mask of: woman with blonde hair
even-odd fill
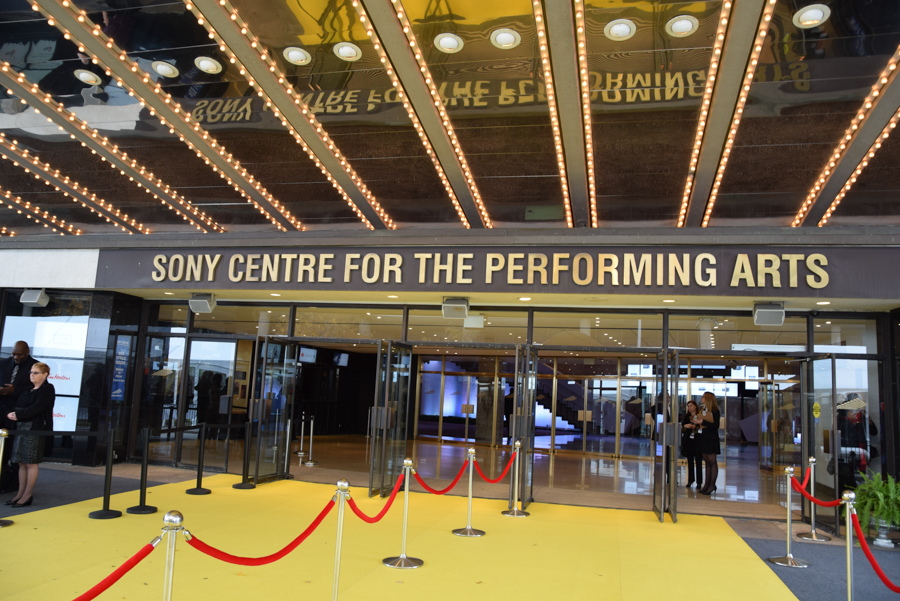
[[[718,474],[717,455],[721,452],[718,432],[721,415],[716,397],[712,392],[705,392],[700,399],[703,409],[698,420],[701,431],[699,449],[705,465],[705,486],[700,490],[700,494],[710,495],[717,490],[716,483]]]
[[[32,389],[25,392],[19,397],[14,411],[9,413],[7,417],[16,422],[17,426],[11,460],[19,464],[19,489],[17,494],[5,504],[15,508],[30,506],[33,501],[33,491],[38,474],[38,469],[45,450],[45,436],[26,434],[30,430],[52,430],[53,420],[52,411],[55,401],[55,390],[53,385],[47,382],[50,370],[47,364],[39,362],[30,367],[30,377]]]

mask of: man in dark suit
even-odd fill
[[[17,341],[13,347],[11,357],[0,361],[0,425],[12,434],[16,426],[15,422],[7,418],[7,414],[13,411],[21,394],[32,388],[30,377],[30,369],[38,361],[30,356],[30,350],[28,344],[23,341]],[[9,465],[12,449],[12,437],[6,439],[2,459],[2,474],[0,474],[0,492],[18,491],[18,465]]]

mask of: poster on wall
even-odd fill
[[[53,316],[31,317],[10,316],[5,319],[2,344],[2,349],[11,349],[15,342],[21,340],[29,344],[32,356],[39,358],[43,356],[74,358],[84,358],[89,318],[88,316]]]
[[[131,336],[118,336],[116,342],[115,354],[110,397],[112,401],[124,401],[131,342]]]
[[[47,364],[50,370],[47,382],[53,384],[57,396],[62,395],[69,395],[77,397],[80,395],[83,365],[83,361],[79,360],[63,359],[49,359],[36,356],[37,359]]]
[[[53,430],[58,432],[61,431],[75,431],[77,422],[78,397],[65,397],[57,396],[55,400],[53,412]]]

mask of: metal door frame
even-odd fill
[[[657,397],[656,401],[657,411],[662,411],[662,424],[658,421],[657,414],[653,414],[653,425],[654,431],[651,458],[651,477],[652,507],[660,522],[664,522],[667,512],[673,523],[677,523],[677,460],[678,452],[677,417],[679,357],[677,350],[665,349],[657,353]],[[657,481],[657,468],[660,464],[662,482]],[[662,446],[662,458],[657,458],[657,445]],[[674,365],[674,374],[670,373],[671,361]]]
[[[387,441],[388,425],[386,406],[391,394],[392,378],[392,366],[389,360],[393,350],[397,348],[407,350],[410,357],[409,378],[412,379],[414,348],[412,344],[392,340],[378,341],[378,353],[376,363],[376,387],[373,408],[373,435],[371,439],[371,456],[369,486],[369,496],[381,495],[386,497],[392,488],[392,484],[386,484],[385,479],[387,472],[385,468],[388,457]],[[380,477],[376,483],[376,465],[380,467]],[[407,404],[407,414],[403,418],[408,422],[409,418]],[[405,434],[404,442],[409,439],[409,433]]]

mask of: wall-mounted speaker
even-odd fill
[[[760,326],[779,326],[783,325],[785,316],[784,303],[780,302],[777,303],[754,303],[753,316],[754,324]]]
[[[442,307],[442,313],[444,318],[451,319],[465,319],[468,315],[468,310],[469,306],[468,299],[462,298],[452,298],[443,300]]]
[[[195,313],[212,313],[216,306],[215,296],[211,294],[193,294],[189,301],[189,308]]]
[[[50,300],[44,289],[36,290],[33,289],[29,290],[25,290],[20,297],[20,302],[24,305],[30,307],[46,307]]]

